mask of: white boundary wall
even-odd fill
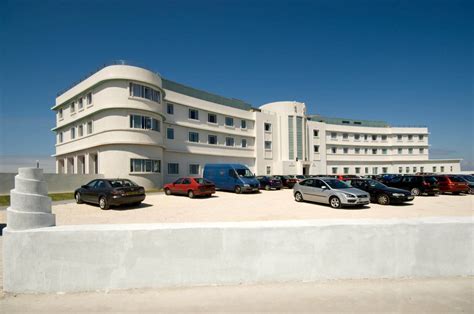
[[[160,224],[60,226],[21,231],[4,231],[4,290],[11,292],[64,292],[138,288],[299,281],[334,279],[422,277],[467,276],[473,275],[473,217],[445,217],[437,218],[388,220],[334,220],[224,223]]]

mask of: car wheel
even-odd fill
[[[378,196],[377,200],[379,204],[384,205],[389,205],[390,201],[390,199],[386,194],[382,194]]]
[[[99,206],[102,210],[106,210],[109,209],[109,205],[107,200],[105,196],[103,196],[99,198]]]
[[[265,185],[265,190],[268,191],[271,189],[269,185]]]
[[[334,196],[330,198],[329,203],[332,208],[341,208],[342,206],[341,202],[339,198],[335,196]]]
[[[170,194],[171,196],[171,192],[170,189],[166,188],[165,190],[165,194],[169,196]]]
[[[195,196],[193,191],[191,190],[189,190],[188,193],[188,197],[190,198],[194,198],[194,196]]]
[[[242,191],[240,186],[236,186],[234,189],[234,191],[236,194],[240,194]]]
[[[301,193],[300,192],[296,192],[294,196],[296,201],[298,202],[302,202],[303,201],[303,197]]]
[[[81,198],[81,196],[80,192],[77,192],[75,196],[76,203],[78,204],[82,204],[83,202]]]
[[[411,190],[411,194],[415,196],[419,196],[421,193],[420,189],[416,188],[412,188]]]

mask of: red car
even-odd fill
[[[174,194],[179,195],[186,195],[191,198],[193,198],[196,196],[210,196],[215,193],[215,186],[213,183],[202,178],[187,177],[183,178],[178,178],[175,182],[167,184],[164,187],[165,194],[168,195]]]
[[[438,175],[434,177],[437,179],[439,187],[440,192],[443,193],[449,192],[453,194],[457,194],[464,193],[468,194],[470,189],[467,182],[461,178],[453,175]]]

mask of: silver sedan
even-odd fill
[[[307,201],[329,204],[332,208],[340,208],[343,206],[354,206],[367,205],[370,201],[369,194],[366,192],[352,187],[342,181],[332,178],[326,178],[312,178],[304,180],[294,185],[293,192],[296,202]]]

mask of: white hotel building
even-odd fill
[[[125,65],[111,65],[103,68],[58,96],[53,110],[56,114],[56,165],[57,173],[76,174],[102,174],[107,177],[127,177],[146,187],[158,187],[181,176],[201,176],[205,163],[243,163],[258,175],[271,174],[370,174],[393,173],[440,172],[460,172],[460,160],[429,160],[428,128],[424,127],[391,127],[383,122],[328,118],[307,114],[305,103],[290,101],[269,103],[256,108],[242,101],[223,97],[170,81],[147,69]]]

